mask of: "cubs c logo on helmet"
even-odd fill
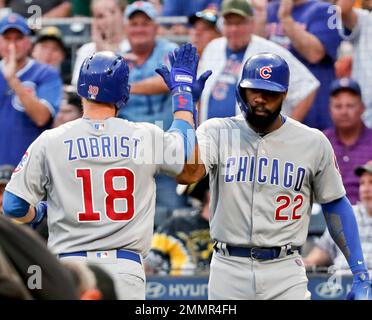
[[[272,70],[271,67],[267,66],[265,66],[260,68],[260,75],[263,79],[267,80],[266,79],[272,78],[271,77]]]

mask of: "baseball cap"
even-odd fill
[[[0,184],[6,184],[10,181],[12,173],[13,173],[14,167],[11,165],[1,165],[0,168]]]
[[[363,173],[367,172],[372,174],[372,160],[371,160],[366,163],[367,164],[361,165],[356,167],[354,171],[355,175],[359,176],[360,177]]]
[[[60,29],[54,26],[49,26],[40,30],[40,31],[37,35],[35,42],[36,43],[41,42],[45,40],[55,40],[60,46],[63,51],[67,50],[66,49]]]
[[[136,1],[134,2],[128,6],[127,6],[124,14],[125,18],[130,18],[134,13],[138,12],[142,12],[148,16],[151,20],[155,20],[157,17],[157,13],[155,8],[151,3],[143,1]]]
[[[338,92],[344,90],[349,90],[353,92],[359,96],[361,96],[361,90],[359,84],[354,80],[353,79],[344,77],[344,78],[337,79],[332,82],[330,88],[330,94],[333,95]]]
[[[198,19],[208,22],[214,26],[215,26],[218,20],[218,14],[216,10],[210,9],[204,9],[204,10],[196,12],[196,13],[188,17],[188,20],[191,25],[193,25]]]
[[[221,8],[221,12],[222,16],[224,16],[228,14],[235,14],[239,15],[243,17],[253,16],[253,10],[251,6],[248,1],[249,0],[224,0],[222,3]]]
[[[12,13],[5,15],[0,21],[0,34],[4,34],[7,30],[11,29],[15,29],[19,31],[24,35],[30,35],[31,31],[27,23],[26,19],[22,17],[22,16],[16,13]]]

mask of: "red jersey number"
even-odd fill
[[[114,221],[123,221],[130,220],[134,214],[134,187],[135,183],[134,174],[131,170],[124,168],[114,168],[106,171],[103,176],[104,186],[104,190],[106,194],[105,203],[105,213],[108,218]],[[78,212],[78,221],[82,222],[99,221],[101,220],[101,212],[94,210],[93,197],[93,191],[91,175],[91,169],[76,169],[76,177],[82,180],[83,201],[84,205],[84,212]],[[117,212],[115,209],[115,200],[124,200],[126,203],[126,212]],[[115,178],[124,178],[126,182],[126,186],[125,189],[114,189],[114,182]]]
[[[284,195],[278,196],[276,200],[276,203],[280,204],[277,208],[275,212],[275,220],[278,221],[288,221],[289,219],[293,220],[297,220],[301,219],[301,215],[300,215],[296,212],[302,207],[303,203],[303,196],[299,194],[294,197],[293,202],[290,196]],[[290,214],[289,213],[286,209],[290,207],[292,207]]]

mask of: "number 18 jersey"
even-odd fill
[[[156,189],[154,176],[159,171],[172,175],[177,175],[182,171],[184,154],[182,137],[177,133],[168,133],[151,124],[145,123],[134,123],[116,118],[110,118],[102,121],[79,119],[65,124],[58,128],[46,131],[31,145],[15,170],[6,190],[22,198],[34,206],[43,199],[48,200],[48,220],[49,234],[48,245],[55,254],[79,251],[102,250],[125,248],[146,255],[151,243],[155,206],[155,193]]]

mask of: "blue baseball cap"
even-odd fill
[[[20,15],[16,13],[10,13],[2,18],[0,21],[0,34],[4,34],[7,30],[11,29],[15,29],[19,31],[24,35],[30,35],[31,31],[29,27],[25,18]]]
[[[345,77],[343,78],[337,79],[332,82],[330,88],[330,92],[331,96],[335,94],[340,91],[347,90],[351,91],[358,95],[359,96],[361,96],[361,90],[359,84],[354,80],[350,78]]]
[[[157,17],[157,13],[155,8],[151,3],[143,1],[136,1],[134,2],[128,6],[127,6],[124,14],[125,18],[130,18],[133,14],[137,12],[141,12],[147,15],[151,20],[155,20]]]

